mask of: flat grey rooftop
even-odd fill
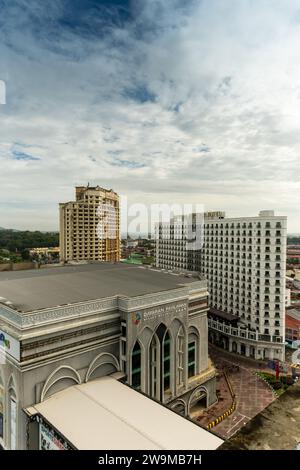
[[[182,284],[190,283],[198,279],[156,271],[151,269],[119,263],[97,263],[81,265],[71,265],[60,267],[22,271],[16,271],[0,272],[0,296],[12,303],[11,307],[22,312],[28,312],[34,310],[92,300],[118,295],[122,295],[131,297],[173,289],[178,287]]]

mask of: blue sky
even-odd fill
[[[254,215],[261,209],[274,209],[277,213],[289,215],[289,232],[300,232],[300,171],[300,6],[297,0],[136,0],[129,1],[114,0],[0,0],[0,79],[6,83],[6,104],[0,107],[0,226],[45,230],[58,228],[58,202],[73,199],[73,186],[89,182],[109,187],[129,197],[130,202],[161,203],[175,202],[204,204],[206,209],[226,211],[229,216]]]

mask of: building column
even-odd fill
[[[229,352],[232,352],[232,342],[233,342],[232,338],[229,338]]]
[[[149,357],[148,355],[149,351],[149,347],[145,348],[145,347],[141,349],[141,391],[144,393],[149,394],[148,385],[149,362]]]
[[[188,388],[188,331],[186,331],[185,334],[185,339],[184,356],[184,360],[183,375],[185,390],[189,389]]]
[[[246,357],[250,357],[250,347],[247,343],[245,346],[246,351],[245,352]]]
[[[239,341],[240,340],[235,341],[237,342],[237,353],[240,354],[241,354],[241,345]]]
[[[274,358],[274,350],[271,348],[269,348],[269,355],[268,355],[270,360],[273,360]]]
[[[281,361],[284,361],[285,359],[285,352],[284,348],[279,348],[281,349],[279,357]]]

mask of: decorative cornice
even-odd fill
[[[177,288],[165,291],[143,295],[131,298],[124,296],[117,296],[69,305],[50,308],[28,312],[21,313],[6,305],[0,304],[0,322],[2,320],[8,324],[13,326],[19,330],[23,330],[69,320],[90,315],[102,313],[115,310],[130,312],[138,308],[140,309],[187,298],[192,294],[200,290],[206,291],[206,282],[201,280],[181,285]]]
[[[57,320],[62,321],[102,312],[110,311],[118,308],[118,298],[116,297],[106,299],[91,301],[68,306],[51,308],[27,313],[19,313],[10,308],[0,305],[0,317],[7,321],[9,323],[22,329],[24,329],[36,326],[41,326],[50,323],[56,322]]]
[[[196,293],[200,291],[201,293],[206,292],[207,292],[207,281],[205,280],[197,280],[199,281],[195,281],[188,284],[184,284],[182,285],[188,287],[189,293],[189,294],[193,294]]]
[[[0,320],[4,319],[9,323],[15,326],[22,326],[22,315],[11,308],[0,304]]]
[[[120,297],[118,302],[119,310],[129,312],[137,309],[141,309],[151,307],[162,304],[183,299],[187,299],[189,295],[188,289],[185,287],[181,287],[171,291],[163,292],[152,294],[148,294],[141,296],[133,298]]]

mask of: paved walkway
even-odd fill
[[[233,435],[251,419],[276,399],[272,392],[265,382],[255,375],[254,371],[265,369],[264,365],[247,358],[236,356],[219,349],[210,347],[209,352],[211,358],[217,368],[219,375],[217,382],[217,388],[219,391],[219,402],[201,415],[197,420],[200,424],[204,426],[209,422],[221,415],[230,407],[232,399],[222,371],[226,370],[235,395],[237,404],[236,411],[211,430],[226,440]],[[229,370],[233,363],[239,366],[239,371]]]

